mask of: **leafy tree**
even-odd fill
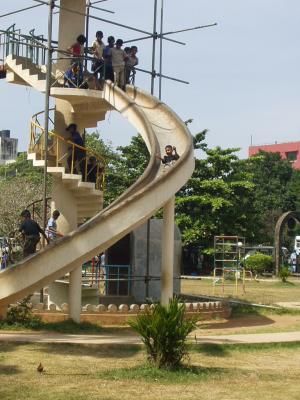
[[[292,175],[290,180],[287,184],[287,196],[292,203],[290,207],[294,207],[290,210],[295,210],[299,212],[300,210],[300,170],[297,170],[293,169]]]
[[[17,159],[15,163],[8,167],[9,171],[13,171],[15,173],[9,173],[5,179],[0,180],[0,235],[7,236],[12,236],[17,231],[19,224],[19,217],[21,212],[26,206],[34,201],[39,200],[43,197],[43,170],[32,166],[32,162],[27,160],[25,153],[22,153]],[[48,189],[50,192],[51,182],[51,178],[49,175],[48,180]]]
[[[259,230],[257,232],[256,241],[263,243],[273,244],[274,232],[275,226],[278,219],[281,214],[286,211],[295,210],[297,202],[297,197],[294,189],[300,185],[299,178],[293,182],[293,178],[294,172],[291,163],[287,160],[281,159],[280,153],[269,153],[261,151],[257,155],[252,157],[245,161],[246,170],[253,176],[252,182],[255,184],[255,190],[253,198],[253,203]]]
[[[113,145],[112,142],[105,142],[101,137],[99,131],[94,131],[96,132],[89,133],[85,135],[85,146],[89,149],[103,157],[106,161],[109,166],[114,160],[118,158],[117,152],[113,149]]]
[[[222,149],[218,147],[210,150],[203,142],[206,132],[204,131],[194,136],[194,144],[196,149],[201,149],[204,153],[205,158],[197,159],[195,169],[191,178],[178,194],[176,198],[176,221],[181,229],[183,240],[185,246],[203,246],[207,248],[212,246],[214,236],[219,234],[253,236],[255,232],[255,223],[253,219],[254,211],[252,201],[254,190],[254,185],[251,181],[252,177],[250,173],[245,172],[243,161],[239,160],[236,153],[239,149]]]
[[[105,196],[105,201],[107,205],[116,198],[136,181],[146,168],[149,161],[149,154],[146,146],[140,135],[136,136],[133,136],[129,145],[127,146],[119,146],[116,153],[108,169],[107,180],[107,186]]]
[[[87,147],[102,156],[106,159],[106,175],[105,179],[106,183],[105,188],[105,205],[108,205],[130,186],[134,183],[143,172],[147,165],[149,158],[148,151],[145,144],[140,135],[132,137],[131,142],[128,146],[119,146],[115,151],[111,142],[104,142],[101,138],[99,132],[95,132],[87,135],[85,141]]]

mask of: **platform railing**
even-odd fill
[[[41,39],[33,35],[27,35],[21,34],[19,29],[15,29],[15,25],[13,25],[6,30],[0,30],[0,60],[3,64],[5,59],[8,55],[18,56],[16,57],[22,57],[27,60],[34,64],[39,65],[45,65],[46,56],[47,48],[43,43]]]
[[[87,89],[95,89],[102,90],[104,80],[108,79],[113,80],[113,74],[108,72],[109,67],[106,59],[96,60],[92,53],[90,48],[87,53],[75,58],[69,51],[57,48],[57,42],[53,42],[52,61],[54,65],[58,61],[65,60],[70,64],[61,71],[57,70],[52,85],[53,86]],[[35,35],[32,29],[29,35],[21,34],[20,29],[16,29],[14,24],[6,30],[0,30],[0,64],[4,65],[6,57],[10,55],[23,58],[26,62],[34,64],[39,68],[46,63],[47,48],[45,44],[46,39],[41,35]],[[125,83],[134,84],[136,71],[135,67],[124,66],[124,75]],[[100,62],[96,70],[91,67],[99,60]],[[89,61],[91,68],[91,73],[86,67]]]
[[[82,176],[83,181],[95,183],[95,188],[99,190],[104,190],[105,176],[106,160],[99,154],[85,147],[76,144],[62,136],[51,130],[49,132],[48,147],[47,151],[48,155],[48,164],[50,168],[52,166],[57,167],[64,166],[67,172],[71,174],[77,173]],[[44,112],[41,112],[34,115],[31,121],[30,138],[29,153],[36,153],[36,159],[43,160],[45,152],[44,143],[44,139],[45,129],[39,124],[38,117]]]

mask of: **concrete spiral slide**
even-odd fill
[[[56,242],[46,247],[38,253],[0,272],[0,308],[29,294],[49,284],[111,246],[131,231],[143,223],[168,202],[190,177],[194,168],[194,159],[192,139],[188,130],[185,125],[175,113],[162,102],[145,92],[133,86],[128,86],[125,93],[107,81],[102,91],[82,89],[52,88],[51,96],[66,100],[78,97],[91,97],[100,98],[124,116],[136,129],[142,135],[150,154],[150,161],[142,176],[115,201],[88,221],[75,230]],[[164,154],[164,148],[166,144],[171,144],[177,147],[180,158],[171,168],[164,168],[156,157],[158,153]]]

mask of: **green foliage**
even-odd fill
[[[6,236],[13,237],[18,230],[21,211],[28,205],[33,202],[42,198],[43,194],[43,169],[32,167],[32,162],[27,160],[27,156],[25,153],[21,153],[18,157],[16,163],[4,168],[9,168],[15,173],[11,174],[7,174],[5,179],[0,180],[0,236]],[[48,175],[48,193],[50,193],[52,181],[51,177]]]
[[[128,188],[140,177],[146,168],[149,161],[149,154],[146,146],[141,136],[140,135],[132,137],[131,142],[128,146],[119,146],[117,149],[116,156],[112,161],[108,170],[105,198],[105,204],[109,204],[125,191]]]
[[[257,253],[250,256],[245,260],[245,264],[246,268],[258,274],[262,273],[264,271],[270,271],[273,267],[274,262],[272,256],[266,255],[261,253]]]
[[[192,366],[181,366],[177,368],[167,369],[159,369],[149,363],[145,363],[131,368],[114,368],[114,369],[105,371],[105,372],[99,376],[103,379],[116,381],[123,380],[145,381],[150,383],[155,382],[166,384],[182,384],[195,383],[207,378],[210,374],[209,370],[202,367]]]
[[[14,306],[10,307],[7,313],[7,316],[3,322],[5,324],[12,326],[22,326],[26,328],[37,329],[42,325],[41,320],[38,316],[34,316],[32,313],[29,301],[31,296],[27,296],[29,297],[24,298],[21,302]]]
[[[205,248],[211,248],[213,244],[213,237],[220,234],[250,236],[254,236],[255,226],[255,212],[252,202],[255,187],[251,181],[252,175],[243,168],[243,161],[239,160],[236,153],[238,149],[222,149],[218,147],[210,150],[203,142],[206,130],[194,136],[194,148],[203,150],[202,159],[196,159],[195,169],[191,178],[179,192],[176,198],[176,221],[181,230],[184,244],[187,247],[201,246]]]
[[[33,167],[32,162],[27,160],[27,154],[28,153],[24,152],[19,154],[17,158],[15,163],[10,164],[6,166],[0,166],[0,176],[2,180],[6,178],[7,180],[11,180],[13,181],[16,176],[21,177],[25,177],[29,180],[34,184],[40,184],[43,180],[43,170],[39,168]]]
[[[288,267],[283,267],[281,268],[280,268],[279,272],[279,276],[281,279],[283,283],[286,283],[289,276],[290,276],[290,272]]]
[[[43,330],[59,332],[60,333],[78,333],[85,334],[98,333],[102,332],[102,328],[99,326],[95,324],[85,321],[78,323],[70,319],[60,322],[44,323],[42,327]]]
[[[119,157],[118,156],[114,150],[111,142],[105,142],[101,137],[99,131],[94,131],[96,132],[89,133],[85,135],[85,146],[89,149],[105,159],[108,165],[113,161],[117,159]]]
[[[105,143],[101,138],[99,132],[96,132],[86,135],[85,144],[86,142],[86,147],[98,153],[106,159],[106,174],[105,194],[104,201],[106,206],[113,201],[138,179],[147,166],[149,159],[149,154],[146,146],[140,135],[132,137],[130,144],[127,146],[120,146],[115,150],[114,150],[111,142]]]
[[[187,357],[187,342],[186,344],[187,335],[195,329],[197,320],[193,318],[189,319],[185,319],[185,305],[179,303],[179,299],[175,298],[170,301],[166,308],[160,304],[155,304],[153,309],[149,309],[145,313],[138,315],[136,321],[131,321],[130,326],[142,336],[142,340],[145,345],[149,360],[158,368],[175,368],[179,366],[186,355]]]
[[[293,169],[291,163],[287,160],[282,160],[280,153],[269,153],[261,151],[256,155],[245,161],[245,170],[252,174],[252,181],[255,186],[255,192],[252,200],[255,211],[257,226],[255,238],[258,243],[266,243],[273,244],[275,224],[282,213],[286,211],[291,211],[296,209],[297,197],[299,198],[299,192],[296,194],[294,189],[296,181],[293,177],[297,174]],[[298,178],[298,187],[300,182]]]

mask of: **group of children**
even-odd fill
[[[92,69],[94,81],[94,85],[96,89],[101,89],[103,80],[109,80],[113,82],[122,89],[125,89],[125,85],[131,83],[135,74],[135,69],[139,61],[137,55],[138,49],[136,46],[126,47],[122,50],[123,42],[122,38],[116,41],[112,35],[107,38],[108,45],[103,44],[103,31],[97,31],[95,40],[93,42],[90,51],[92,55]],[[90,79],[84,82],[83,62],[84,54],[84,48],[86,41],[86,37],[81,34],[77,38],[75,43],[66,50],[72,55],[71,65],[65,74],[64,79],[64,86],[71,87],[77,87],[88,88]]]

